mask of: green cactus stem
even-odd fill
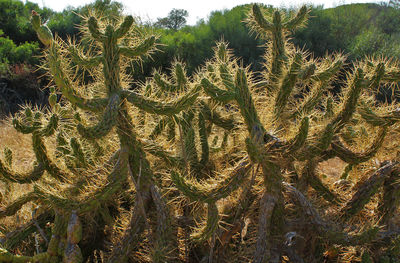
[[[274,110],[275,118],[278,119],[285,108],[288,102],[290,96],[295,86],[297,78],[298,73],[301,65],[300,63],[302,58],[302,54],[300,53],[296,53],[290,66],[289,70],[285,75],[281,84],[280,85],[278,93],[275,102]]]
[[[378,190],[384,183],[384,182],[397,165],[396,163],[390,163],[390,162],[380,168],[373,174],[359,187],[357,191],[342,209],[343,214],[343,218],[346,220],[350,218],[356,214],[368,203],[370,199]]]
[[[309,122],[309,117],[306,117],[302,119],[299,130],[296,136],[292,139],[287,142],[287,148],[288,148],[287,152],[292,155],[296,152],[301,148],[303,147],[306,142],[307,136],[308,136],[310,121]]]
[[[373,126],[390,126],[394,124],[400,120],[400,112],[396,110],[393,111],[384,116],[380,116],[374,112],[373,111],[366,103],[362,102],[361,106],[358,110],[358,112],[365,121],[369,124]]]
[[[239,165],[235,167],[234,171],[225,179],[217,183],[217,186],[211,189],[202,189],[195,185],[187,181],[183,176],[178,173],[174,171],[171,172],[171,178],[177,188],[186,196],[193,201],[197,201],[205,203],[215,202],[220,199],[226,197],[241,186],[241,183],[246,177],[250,168],[250,166],[247,160],[243,160]]]
[[[0,173],[3,177],[9,181],[16,183],[23,184],[35,182],[41,178],[45,170],[44,166],[41,164],[39,164],[34,167],[32,171],[25,174],[21,174],[10,171],[0,160]]]
[[[30,192],[28,193],[23,195],[12,202],[7,207],[0,209],[0,218],[6,217],[7,216],[11,216],[18,212],[21,208],[21,207],[27,203],[38,199],[38,197],[36,193],[34,192]]]
[[[381,147],[387,133],[387,128],[381,127],[375,139],[369,147],[361,153],[355,153],[345,147],[340,141],[337,137],[332,144],[332,149],[338,157],[347,163],[352,164],[358,164],[370,160],[377,152]]]
[[[216,101],[219,102],[223,103],[227,103],[235,99],[235,95],[233,92],[220,89],[215,85],[211,83],[208,79],[202,79],[201,84],[203,88],[207,94],[208,95]]]
[[[107,135],[115,125],[116,123],[118,112],[121,101],[119,95],[115,95],[110,98],[110,101],[102,116],[102,118],[98,124],[92,127],[85,128],[82,124],[78,124],[77,129],[80,134],[85,138],[92,139],[98,139]]]
[[[205,226],[197,233],[193,233],[191,236],[195,242],[196,241],[200,242],[203,241],[208,240],[212,235],[217,230],[219,222],[219,214],[218,209],[215,203],[216,202],[210,202],[208,203],[207,204],[207,221]]]
[[[187,109],[188,107],[192,105],[199,95],[200,91],[200,87],[195,87],[184,95],[174,101],[169,103],[153,101],[142,96],[136,93],[131,91],[125,90],[121,92],[123,96],[131,103],[135,106],[149,113],[163,115],[167,115],[169,116],[177,114],[183,110]]]
[[[364,74],[362,69],[358,68],[355,73],[352,80],[345,98],[344,104],[341,110],[337,115],[331,122],[332,125],[335,126],[335,133],[338,133],[351,118],[356,109],[357,102],[361,94],[362,89],[365,87]]]
[[[103,58],[102,56],[98,56],[90,58],[88,58],[84,56],[79,53],[79,49],[74,46],[70,46],[68,49],[72,58],[75,63],[87,69],[89,69],[97,66],[102,62]]]
[[[400,186],[398,182],[399,178],[399,173],[398,169],[394,169],[391,173],[385,180],[383,186],[383,193],[382,200],[378,208],[379,213],[382,219],[382,222],[390,227],[391,222],[390,221],[393,217],[397,208],[400,203]]]

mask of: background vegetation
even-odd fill
[[[79,39],[77,25],[81,24],[82,19],[81,15],[85,15],[90,7],[96,7],[109,14],[120,14],[123,10],[123,5],[117,1],[103,0],[98,0],[89,5],[78,8],[70,7],[61,12],[56,12],[48,8],[41,8],[36,4],[28,1],[24,2],[17,0],[0,0],[0,114],[6,114],[17,111],[19,104],[27,101],[33,103],[45,103],[43,99],[48,94],[41,94],[40,88],[45,85],[46,81],[39,82],[35,80],[41,73],[35,71],[39,58],[39,44],[29,21],[30,12],[34,9],[38,11],[50,29],[64,39],[72,38]],[[144,81],[146,77],[151,75],[153,68],[169,71],[171,59],[176,58],[185,62],[187,66],[188,73],[192,74],[201,64],[212,56],[211,46],[217,41],[222,39],[228,43],[245,65],[251,65],[252,70],[261,70],[261,56],[263,52],[260,41],[250,34],[243,21],[249,5],[242,5],[229,10],[221,10],[212,12],[206,20],[201,20],[194,26],[185,25],[187,14],[186,10],[172,9],[168,16],[164,18],[160,18],[154,23],[147,21],[141,21],[143,27],[158,34],[160,44],[159,49],[163,52],[158,52],[152,57],[141,63],[132,64],[132,73],[137,80]],[[398,58],[400,54],[400,12],[398,1],[389,1],[378,4],[350,4],[324,10],[322,6],[312,6],[310,19],[307,27],[296,32],[293,39],[295,45],[306,48],[316,56],[322,56],[326,53],[342,51],[349,56],[349,63],[365,56],[378,56],[382,55]],[[291,13],[292,9],[286,9],[285,13]]]

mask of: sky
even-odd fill
[[[356,3],[377,2],[376,0],[303,0],[299,1],[293,0],[265,0],[263,1],[251,0],[194,0],[120,0],[118,2],[123,3],[125,9],[125,13],[141,17],[145,21],[150,20],[154,22],[159,18],[167,16],[170,10],[174,8],[179,9],[184,9],[188,11],[189,15],[187,19],[187,24],[191,25],[195,25],[198,20],[203,19],[207,20],[208,16],[212,11],[230,9],[238,5],[258,2],[266,4],[270,4],[276,7],[298,7],[305,3],[316,5],[322,5],[326,8],[334,7],[340,5],[352,3]],[[61,11],[68,6],[79,7],[94,1],[92,0],[69,0],[65,1],[59,0],[31,0],[29,1],[37,3],[42,7],[44,6],[52,9],[56,11]],[[381,0],[380,2],[387,2],[390,0]]]

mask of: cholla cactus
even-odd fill
[[[156,38],[145,34],[130,16],[110,21],[93,15],[85,20],[82,43],[64,42],[51,34],[36,12],[32,12],[32,25],[45,47],[45,65],[56,87],[51,89],[48,112],[27,109],[14,118],[13,125],[20,132],[32,135],[32,144],[36,159],[35,166],[27,175],[14,172],[12,151],[6,148],[0,166],[1,181],[34,186],[33,190],[10,202],[0,213],[0,218],[13,215],[31,200],[42,207],[32,223],[8,235],[4,247],[10,251],[26,236],[38,230],[48,243],[46,251],[29,257],[15,255],[2,248],[0,252],[0,262],[81,262],[88,260],[95,250],[102,250],[105,262],[128,262],[130,257],[141,257],[140,261],[165,262],[188,261],[191,254],[209,263],[216,257],[221,263],[225,252],[234,255],[247,254],[234,260],[239,263],[252,256],[254,262],[282,262],[285,255],[292,262],[315,262],[321,259],[324,246],[351,246],[363,250],[363,260],[369,260],[368,251],[381,251],[380,245],[397,234],[391,219],[399,205],[398,166],[396,160],[384,162],[365,180],[361,181],[352,197],[347,199],[342,194],[352,182],[354,172],[371,167],[373,157],[379,155],[387,138],[397,126],[400,118],[397,104],[381,105],[374,100],[375,90],[382,85],[393,85],[400,80],[399,65],[386,59],[367,59],[356,63],[342,80],[340,92],[335,94],[329,89],[340,76],[346,57],[340,54],[315,59],[289,42],[290,33],[305,25],[309,11],[305,6],[295,14],[286,16],[276,9],[271,16],[254,4],[248,19],[251,29],[260,36],[270,40],[265,57],[265,71],[256,74],[243,67],[224,43],[217,43],[214,56],[195,76],[189,77],[182,62],[173,62],[171,77],[157,72],[140,88],[132,92],[125,69],[130,61],[138,60],[154,51]],[[359,227],[354,218],[382,187],[383,194],[377,211],[380,217],[379,226]],[[330,185],[318,174],[319,163],[336,157],[347,163],[341,181]],[[105,248],[103,244],[86,249],[91,229],[89,218],[113,245]],[[329,221],[321,216],[309,198],[320,199],[338,219]],[[51,239],[41,228],[52,221]],[[81,79],[81,72],[89,73],[93,82],[87,83]],[[398,250],[397,238],[388,245],[393,254]],[[55,159],[47,141],[55,142]],[[128,217],[122,209],[132,209]],[[59,104],[56,93],[62,97]],[[372,134],[373,140],[365,139]],[[242,243],[238,242],[239,231]],[[43,140],[53,136],[54,140]]]
[[[285,248],[285,233],[296,230],[285,227],[284,191],[298,191],[285,183],[282,172],[286,170],[301,177],[294,183],[304,192],[310,186],[324,198],[336,205],[342,201],[316,174],[316,169],[319,163],[337,156],[350,165],[356,165],[370,160],[377,152],[382,145],[388,130],[399,120],[394,112],[384,117],[377,117],[368,107],[372,106],[371,91],[386,83],[396,83],[399,70],[397,65],[383,60],[375,61],[367,60],[355,65],[355,69],[347,75],[347,80],[336,102],[332,101],[329,92],[330,83],[335,79],[346,58],[339,54],[318,60],[310,59],[308,55],[292,46],[287,40],[289,33],[304,25],[308,15],[307,7],[302,7],[293,17],[286,17],[279,11],[274,11],[271,18],[265,17],[262,9],[255,5],[248,19],[251,28],[259,35],[271,40],[268,48],[262,80],[253,80],[252,74],[239,66],[226,50],[226,45],[222,43],[217,46],[218,51],[213,63],[206,70],[210,73],[202,81],[203,88],[212,99],[222,104],[235,102],[240,110],[248,135],[246,141],[247,151],[252,163],[259,164],[263,170],[264,191],[260,202],[259,231],[254,254],[254,262],[280,262],[284,253],[292,261],[297,261],[302,257],[289,247]],[[394,168],[396,164],[391,164],[378,174],[379,178],[365,182],[356,195],[342,209],[343,221],[357,213],[382,184],[384,179]],[[365,125],[366,122],[379,130],[375,138],[368,148],[359,153],[353,152],[341,139],[345,127]],[[342,244],[345,233],[331,233],[330,226],[318,227],[318,235],[326,237],[325,243]],[[365,244],[378,237],[372,235],[377,233],[374,228],[349,243]],[[295,196],[300,203],[304,197],[299,191]],[[381,208],[386,213],[390,213],[386,208]],[[362,101],[364,106],[357,107]],[[328,104],[324,105],[325,97]],[[369,100],[369,106],[364,105]],[[306,209],[307,216],[311,216]]]

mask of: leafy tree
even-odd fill
[[[167,17],[162,18],[158,18],[158,20],[155,24],[156,27],[169,28],[167,29],[177,30],[183,27],[186,23],[186,17],[188,17],[188,11],[183,9],[172,9],[169,13]]]

